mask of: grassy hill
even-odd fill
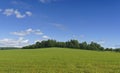
[[[74,49],[56,48],[46,48],[44,49],[40,49],[22,50],[0,50],[0,73],[120,73],[120,53],[110,52],[102,52],[92,51],[80,50]]]

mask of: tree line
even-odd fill
[[[11,50],[16,49],[20,49],[22,48],[14,47],[0,47],[0,50]]]
[[[92,42],[88,44],[87,42],[78,43],[80,42],[77,40],[70,40],[65,42],[61,42],[54,40],[49,40],[51,39],[47,40],[44,40],[40,42],[36,42],[36,43],[32,45],[25,46],[21,49],[30,49],[43,48],[55,47],[66,48],[79,49],[87,50],[91,50],[104,51],[113,51],[120,52],[120,49],[119,48],[115,49],[111,48],[105,48],[103,47],[99,44],[95,42]]]

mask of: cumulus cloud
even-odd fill
[[[3,13],[4,15],[9,16],[13,15],[14,13],[14,9],[5,9]]]
[[[39,41],[39,42],[43,40],[50,39],[50,37],[46,35],[43,35],[43,31],[42,33],[39,29],[34,29],[30,28],[22,31],[12,32],[9,34],[15,35],[19,37],[18,39],[11,39],[7,38],[3,39],[0,39],[0,47],[21,47],[26,46],[32,44],[28,42],[31,40],[25,39],[24,38],[24,37],[29,35],[30,36],[36,36],[36,35],[40,37],[37,39],[42,39],[40,40],[36,40],[35,42]],[[34,41],[34,40],[33,39],[33,41]]]
[[[32,16],[32,14],[29,10],[28,12],[27,10],[26,15],[31,16]]]
[[[25,18],[27,16],[25,14],[21,14],[18,10],[14,10],[14,14],[16,15],[16,18]]]
[[[17,10],[19,9],[15,9],[11,8],[12,9],[7,9],[3,10],[3,14],[7,16],[10,16],[15,15],[17,19],[18,18],[24,18],[28,16],[32,16],[32,12],[28,11],[27,11],[24,13],[23,14],[19,11]]]
[[[38,35],[42,35],[43,34],[40,30],[36,29],[38,30],[34,30],[30,28],[28,29],[23,31],[13,32],[11,34],[19,36],[24,36],[32,34]]]
[[[38,29],[36,30],[34,30],[33,33],[37,35],[43,35],[43,33]]]
[[[22,37],[21,37],[17,39],[10,39],[6,38],[4,39],[0,39],[0,46],[5,47],[22,47],[28,45],[29,45],[29,40],[27,40]]]
[[[55,2],[57,0],[38,0],[42,3],[46,3]]]
[[[35,40],[34,43],[43,41],[44,40],[52,39],[50,37],[46,35],[42,35],[42,38],[38,40]]]
[[[44,39],[50,39],[50,37],[45,35],[41,37]]]

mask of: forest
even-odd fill
[[[92,42],[88,44],[87,42],[83,42],[81,43],[77,40],[70,40],[65,42],[61,42],[54,40],[50,39],[48,40],[44,40],[40,42],[37,42],[34,44],[22,47],[22,49],[31,49],[44,48],[56,47],[63,48],[79,49],[86,50],[90,50],[103,51],[111,51],[120,52],[120,48],[114,48],[116,49],[110,48],[105,48],[99,44],[95,42]]]

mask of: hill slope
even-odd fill
[[[56,48],[45,48],[47,49],[43,49],[19,50],[1,50],[0,53],[0,73],[119,73],[120,71],[120,53],[108,52],[104,52],[90,51],[70,49]]]

